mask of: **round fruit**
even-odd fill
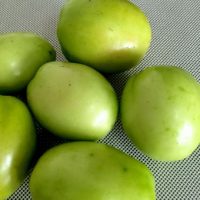
[[[143,71],[131,77],[128,81],[123,92],[121,103],[122,108],[121,111],[121,115],[123,126],[125,131],[139,149],[151,157],[155,159],[167,161],[181,160],[189,156],[197,147],[200,141],[200,90],[199,83],[188,73],[181,68],[162,66],[148,67]]]
[[[20,185],[26,176],[29,165],[32,157],[35,150],[36,142],[36,137],[34,125],[30,114],[27,108],[24,103],[15,97],[8,96],[4,96],[0,95],[0,200],[4,200],[8,198]]]
[[[95,68],[100,71],[105,72],[118,72],[123,71],[137,65],[144,56],[150,46],[151,36],[151,28],[146,16],[136,5],[127,0],[71,0],[66,2],[60,15],[57,32],[59,41],[63,50],[63,52],[67,59],[74,62],[82,63]]]
[[[41,157],[33,171],[30,182],[30,188],[33,200],[56,200],[60,199],[81,200],[114,200],[155,200],[154,177],[145,165],[123,153],[118,150],[103,144],[91,142],[71,142],[73,143],[63,144],[53,148],[48,151]]]
[[[0,93],[9,93],[18,91],[26,87],[28,83],[32,78],[40,66],[46,62],[55,60],[55,52],[52,46],[44,39],[34,33],[18,32],[16,33],[8,33],[0,35]]]
[[[110,83],[99,73],[93,69],[84,65],[72,63],[58,62],[51,62],[42,66],[37,73],[28,86],[27,93],[28,102],[33,112],[40,123],[46,128],[53,133],[64,138],[83,140],[96,140],[106,135],[112,128],[116,120],[118,107],[116,95]]]

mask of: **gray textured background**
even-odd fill
[[[121,92],[128,77],[147,66],[154,65],[174,65],[182,67],[190,72],[200,81],[200,1],[194,0],[133,0],[133,2],[141,8],[145,12],[149,19],[152,26],[153,34],[153,40],[150,49],[143,60],[138,67],[127,72],[115,75],[109,75],[108,78],[111,82],[116,90],[120,99]],[[154,161],[144,155],[135,148],[124,134],[119,121],[118,121],[113,131],[105,138],[100,141],[114,146],[129,154],[143,162],[150,168],[154,175],[156,180],[156,184],[157,200],[200,200],[200,147],[187,159],[180,161],[171,163]],[[63,0],[41,0],[0,0],[0,33],[18,31],[30,31],[35,32],[49,40],[55,48],[57,52],[57,60],[64,60],[56,36],[56,26],[60,9],[64,2]],[[38,155],[40,155],[46,149],[60,141],[56,138],[47,134],[46,131],[38,127],[38,133],[40,141]],[[8,200],[31,200],[28,188],[29,177],[28,176],[22,185]]]

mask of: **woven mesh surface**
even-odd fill
[[[123,73],[114,75],[107,76],[116,90],[119,97],[126,82],[129,76],[143,69],[144,67],[154,65],[175,65],[183,68],[190,72],[200,81],[200,5],[200,1],[182,0],[133,0],[133,2],[141,8],[145,12],[149,19],[152,26],[153,34],[153,40],[150,49],[138,67]],[[200,147],[188,158],[182,161],[174,162],[161,162],[155,161],[147,157],[137,150],[125,135],[122,128],[119,120],[112,132],[100,141],[111,145],[119,149],[143,162],[150,168],[154,175],[156,180],[156,184],[157,200],[200,200]],[[56,26],[60,9],[64,2],[63,0],[44,0],[40,1],[26,0],[0,0],[0,33],[22,31],[30,31],[35,32],[49,40],[55,48],[57,52],[57,60],[65,60],[61,52],[56,36]],[[51,135],[45,130],[38,126],[38,133],[39,141],[37,157],[41,155],[45,150],[63,141],[62,141]],[[27,177],[21,186],[8,200],[30,200],[31,198],[28,187],[29,177]]]

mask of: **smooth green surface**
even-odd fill
[[[0,94],[14,92],[25,88],[28,83],[32,78],[40,66],[46,62],[55,60],[55,52],[52,46],[44,39],[37,35],[33,33],[23,32],[17,32],[15,33],[8,33],[0,35]]]
[[[132,140],[136,146],[149,156],[155,159],[162,160],[171,161],[183,159],[187,157],[196,149],[200,142],[200,90],[199,83],[187,72],[177,67],[157,66],[155,67],[150,67],[130,78],[127,83],[123,92],[121,103],[121,115],[123,126],[125,131]]]
[[[46,128],[53,133],[64,138],[83,140],[96,140],[106,135],[113,128],[117,116],[118,104],[115,92],[109,82],[99,73],[93,69],[80,64],[61,62],[51,62],[42,66],[37,73],[28,86],[27,93],[28,102],[38,121]]]
[[[34,125],[30,114],[25,104],[15,97],[8,96],[4,96],[0,95],[0,200],[4,200],[16,190],[22,182],[27,174],[27,170],[34,151],[35,150],[36,138]]]
[[[57,34],[64,54],[70,61],[82,63],[93,67],[102,72],[116,72],[123,71],[137,65],[144,56],[149,47],[151,39],[151,27],[144,13],[135,5],[127,0],[70,0],[65,2],[65,4],[61,12],[59,20]]]
[[[42,156],[36,165],[32,173],[30,183],[30,189],[33,200],[92,200],[155,200],[155,187],[153,175],[145,165],[114,148],[106,145],[92,142],[71,142],[73,143],[63,144],[51,149]]]

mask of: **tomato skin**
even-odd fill
[[[35,150],[36,146],[36,137],[34,124],[30,113],[25,104],[20,100],[15,97],[9,96],[4,96],[0,95],[0,200],[4,200],[16,190],[24,180],[27,174],[28,168]]]
[[[58,38],[65,56],[70,61],[80,63],[93,67],[99,71],[107,73],[120,72],[131,68],[139,63],[149,48],[151,40],[151,26],[145,14],[136,6],[128,0],[117,0],[113,1],[97,0],[87,1],[89,0],[75,0],[71,1],[67,1],[64,6],[61,12],[57,29]]]
[[[32,173],[30,181],[30,189],[33,200],[55,200],[59,199],[86,200],[90,199],[101,200],[123,200],[155,200],[155,188],[154,177],[148,168],[143,164],[118,150],[104,144],[92,142],[72,142],[64,144],[55,147],[46,152],[39,160]]]
[[[91,68],[81,64],[61,62],[51,62],[42,66],[29,84],[27,90],[27,96],[28,102],[36,118],[41,124],[43,126],[51,132],[58,136],[69,139],[78,140],[96,140],[102,138],[111,131],[117,118],[118,106],[117,98],[114,90],[108,81],[98,72]]]
[[[8,94],[24,89],[29,82],[33,77],[40,66],[45,63],[51,61],[55,60],[56,56],[55,51],[49,42],[34,33],[24,32],[15,32],[13,33],[6,33],[0,35],[0,94]]]
[[[188,73],[182,69],[177,67],[162,66],[148,67],[143,71],[131,77],[128,81],[124,89],[121,101],[121,117],[124,130],[138,148],[146,154],[155,159],[166,161],[174,161],[183,159],[192,154],[199,144],[200,140],[200,91],[199,83]]]

